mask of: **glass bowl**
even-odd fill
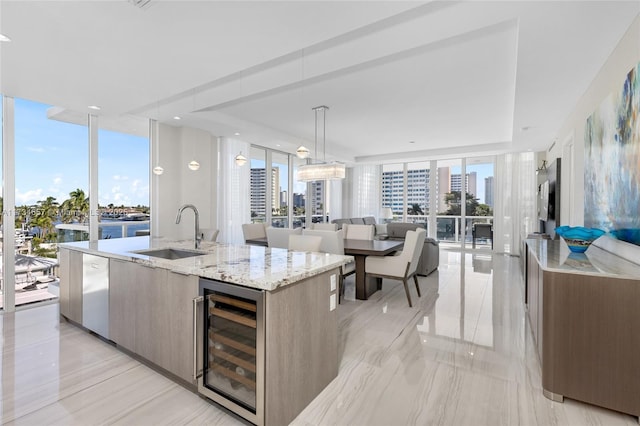
[[[610,231],[610,234],[617,239],[623,241],[631,243],[636,245],[640,245],[640,228],[625,228],[623,229],[618,229]]]
[[[571,251],[575,253],[584,253],[588,248],[596,239],[605,234],[605,231],[595,228],[561,226],[555,229],[556,233],[564,240]]]

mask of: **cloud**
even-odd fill
[[[54,185],[60,185],[62,182],[62,177],[58,176],[56,177],[55,177],[53,181]]]
[[[121,188],[120,186],[116,185],[117,186],[113,186],[111,190],[112,193],[115,194],[120,192]]]
[[[30,190],[23,193],[17,188],[15,190],[15,198],[17,206],[26,205],[36,204],[36,202],[42,200],[47,197],[43,197],[43,190],[40,188],[34,190]]]
[[[31,152],[41,153],[45,152],[45,149],[41,147],[27,147],[27,150]]]
[[[127,176],[117,175],[113,175],[112,178],[117,181],[122,180],[127,180],[130,178]]]

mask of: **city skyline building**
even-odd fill
[[[484,179],[485,181],[485,197],[484,204],[485,204],[489,205],[492,209],[494,206],[494,178],[493,176],[489,176]]]
[[[259,216],[266,216],[266,184],[266,168],[251,168],[250,179],[250,204],[252,215]],[[279,169],[278,167],[272,167],[271,192],[272,209],[275,210],[279,209],[281,205],[280,200]]]

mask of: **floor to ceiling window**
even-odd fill
[[[484,157],[480,158],[470,158],[466,159],[466,171],[468,178],[466,221],[467,237],[465,241],[466,248],[491,248],[493,245],[493,216],[494,194],[494,161],[493,157]]]
[[[301,182],[296,179],[298,166],[306,164],[306,160],[298,158],[297,156],[292,156],[293,164],[293,186],[292,193],[293,191],[292,205],[293,223],[292,221],[293,228],[304,227],[306,220],[306,206],[307,186],[307,182]]]
[[[430,192],[429,188],[430,180],[430,162],[416,162],[407,164],[406,183],[406,202],[405,209],[407,217],[406,221],[412,223],[426,224],[429,213],[430,197]]]
[[[251,146],[250,153],[250,199],[251,219],[253,223],[260,222],[266,222],[275,227],[299,227],[305,225],[306,199],[310,195],[307,183],[295,181],[295,172],[299,166],[305,163],[294,155],[257,146]],[[318,215],[322,216],[322,205],[312,204],[312,212],[320,209]],[[312,185],[313,193],[317,190]]]
[[[483,157],[393,164],[383,164],[381,188],[382,207],[391,207],[393,214],[393,220],[414,223],[424,224],[430,235],[445,243],[452,243],[456,246],[477,249],[492,248],[493,237],[492,233],[494,193],[493,171],[494,157]]]
[[[15,306],[57,297],[57,287],[54,274],[57,263],[56,243],[65,239],[64,232],[58,225],[69,224],[71,228],[85,224],[89,217],[87,125],[69,124],[49,105],[23,99],[15,99],[14,117],[15,127],[15,246],[16,253],[15,268]],[[73,239],[86,239],[87,231],[74,231]]]
[[[252,146],[250,154],[250,164],[251,168],[250,175],[250,199],[251,219],[253,223],[259,222],[261,223],[266,221],[267,205],[267,190],[266,151],[265,149]]]
[[[382,185],[381,183],[382,192],[381,196],[382,200],[382,207],[388,207],[392,209],[393,216],[392,221],[402,221],[404,217],[405,207],[405,187],[404,164],[400,163],[401,164],[386,164],[382,166]]]
[[[439,241],[458,242],[461,240],[461,233],[465,230],[461,227],[462,205],[466,187],[466,179],[462,179],[461,172],[462,161],[458,159],[452,160],[439,160],[437,163],[437,171],[438,175],[437,186],[437,197],[438,201],[437,216],[437,237]]]
[[[15,218],[15,234],[5,222],[3,228],[9,236],[3,234],[3,262],[14,256],[16,260],[8,266],[3,263],[2,292],[0,302],[10,311],[16,306],[58,298],[57,259],[57,243],[89,239],[89,219],[100,214],[100,210],[91,211],[90,205],[98,205],[98,192],[89,195],[89,169],[98,165],[89,160],[89,114],[74,112],[30,100],[9,98],[8,103],[2,103],[3,128],[8,125],[12,131],[7,133],[10,158],[6,158],[6,168],[2,170],[4,179],[2,205],[4,221],[8,217]],[[144,214],[148,213],[149,197],[149,137],[136,136],[103,130],[98,133],[104,145],[99,147],[103,186],[113,184],[106,175],[122,182],[122,186],[110,185],[105,201],[121,200],[118,206],[124,210],[137,209]],[[132,230],[121,232],[125,236],[136,232]],[[141,120],[144,128],[149,129],[146,120]],[[7,244],[12,237],[16,244]],[[11,123],[5,123],[5,116]],[[148,220],[144,226],[149,229]],[[100,117],[92,117],[96,122]],[[12,291],[6,291],[7,285]]]
[[[100,128],[98,135],[99,146],[98,153],[98,200],[100,215],[99,239],[128,237],[149,234],[150,215],[149,182],[149,137],[124,133]]]
[[[272,226],[283,228],[289,226],[289,155],[277,152],[272,152],[271,155],[271,207],[272,217],[271,222]]]

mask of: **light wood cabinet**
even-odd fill
[[[193,374],[193,299],[198,296],[198,277],[179,274],[162,269],[148,267],[130,262],[111,259],[110,269],[110,332],[111,340],[126,349],[137,354],[189,383],[194,383]]]
[[[530,251],[527,271],[529,323],[534,336],[542,367],[542,387],[546,396],[560,402],[566,397],[638,416],[640,412],[640,381],[638,373],[640,369],[640,332],[640,310],[637,305],[640,300],[640,280],[627,277],[617,277],[612,274],[592,273],[588,274],[542,267],[534,253]],[[577,262],[590,262],[586,258]]]
[[[340,270],[336,269],[307,279],[303,281],[266,294],[266,303],[265,326],[266,330],[265,353],[265,425],[273,425],[288,424],[337,376],[339,364],[338,353],[338,322],[337,309],[330,309],[330,296],[337,297],[335,290],[331,290],[330,275],[338,276]]]
[[[70,320],[82,325],[82,313],[83,309],[82,298],[83,293],[82,272],[83,263],[82,262],[82,253],[77,251],[60,248],[58,254],[60,286],[60,294],[59,298],[60,310],[61,315]]]
[[[543,337],[542,316],[540,310],[541,303],[543,296],[543,282],[544,272],[540,267],[534,255],[529,253],[527,269],[528,273],[527,282],[527,293],[529,322],[536,346],[539,359],[542,360]]]

